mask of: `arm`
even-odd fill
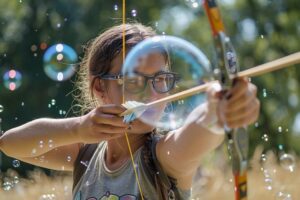
[[[124,109],[119,106],[107,105],[95,109],[83,116],[63,119],[49,119],[45,118],[34,120],[18,127],[8,130],[0,139],[0,150],[12,157],[37,165],[53,169],[62,169],[62,165],[67,170],[72,170],[73,163],[77,156],[81,143],[98,143],[104,140],[114,139],[123,135],[127,126],[123,123],[122,118],[115,115],[124,111]],[[42,158],[46,162],[40,162]]]
[[[193,177],[201,159],[205,154],[218,146],[224,140],[224,134],[216,129],[209,128],[208,124],[214,124],[220,128],[224,126],[219,126],[226,122],[226,125],[232,128],[240,127],[252,123],[257,119],[259,111],[259,103],[256,97],[256,87],[250,83],[243,79],[242,79],[226,94],[231,94],[220,100],[216,97],[217,92],[212,87],[208,91],[208,101],[194,110],[187,119],[187,123],[181,128],[169,134],[160,141],[157,146],[157,153],[158,159],[168,175],[177,179],[178,186],[183,189],[187,189],[191,187]]]
[[[79,118],[57,119],[52,119],[42,118],[30,122],[15,128],[9,130],[4,133],[0,140],[1,142],[0,149],[6,154],[10,156],[18,158],[25,157],[34,157],[39,156],[49,151],[62,146],[73,144],[81,142],[76,132],[76,128],[79,120]]]

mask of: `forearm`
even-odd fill
[[[216,129],[218,125],[214,119],[217,116],[205,113],[206,105],[202,105],[192,112],[186,121],[186,124],[181,128],[169,134],[161,143],[159,148],[161,148],[159,152],[161,157],[162,162],[164,162],[168,169],[171,169],[171,174],[176,173],[176,174],[180,173],[184,175],[184,173],[191,173],[197,168],[199,164],[201,159],[205,154],[214,149],[221,144],[224,139],[224,132],[222,128]]]
[[[51,150],[61,146],[77,143],[79,143],[79,137],[77,137],[76,127],[80,118],[54,119],[48,119],[45,118],[32,121],[21,126],[6,131],[0,139],[0,149],[5,153],[10,156],[15,157],[34,157],[45,153]]]
[[[180,149],[176,148],[174,153],[176,157],[175,160],[180,160],[187,164],[192,163],[196,163],[197,167],[202,157],[217,147],[223,142],[224,138],[224,132],[215,131],[208,128],[204,125],[196,123],[192,123],[187,126],[182,128],[179,133],[173,134],[172,139],[170,139],[174,141],[175,145],[180,147]]]

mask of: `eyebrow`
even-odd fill
[[[146,74],[138,71],[134,71],[134,73],[141,75],[148,76],[153,76],[159,73],[164,72],[171,72],[167,70],[160,70],[156,72],[151,74]]]

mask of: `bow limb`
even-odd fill
[[[215,0],[204,0],[204,6],[207,16],[209,20],[212,33],[214,40],[215,47],[217,52],[218,62],[217,75],[223,89],[225,90],[232,87],[232,83],[233,79],[237,76],[239,69],[236,57],[236,53],[230,41],[230,38],[226,36],[224,27],[220,13],[218,9],[217,4]],[[225,125],[224,129],[227,137],[227,144],[228,148],[229,156],[232,162],[232,169],[235,182],[235,200],[247,200],[247,173],[248,159],[249,137],[247,132],[246,127],[239,128],[235,129],[230,129]]]

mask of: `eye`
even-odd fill
[[[155,77],[154,81],[157,82],[161,82],[165,81],[166,77],[164,76],[159,76]]]

